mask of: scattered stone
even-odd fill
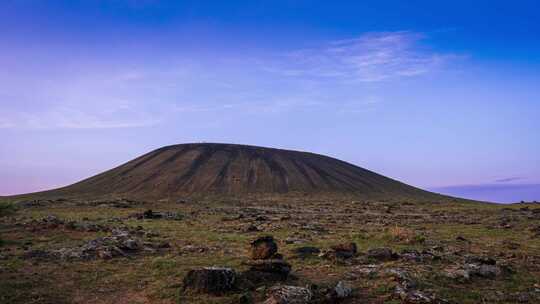
[[[281,254],[277,253],[278,247],[272,236],[264,236],[266,237],[261,237],[251,242],[249,255],[252,260],[243,263],[251,267],[246,271],[241,274],[241,281],[250,285],[254,285],[265,284],[274,282],[283,281],[287,279],[291,270],[291,265],[283,260],[283,256]]]
[[[305,240],[298,238],[289,237],[285,239],[285,243],[288,244],[298,244],[305,243]]]
[[[70,221],[65,224],[65,228],[72,230],[88,232],[105,232],[110,231],[110,228],[109,228],[105,226],[94,223],[93,223],[86,221],[82,222]]]
[[[390,248],[382,247],[381,248],[377,248],[369,249],[366,254],[368,258],[380,261],[387,261],[394,260],[398,258],[398,255],[393,252]]]
[[[281,259],[268,259],[264,260],[258,260],[245,263],[250,266],[250,270],[256,272],[261,272],[274,274],[282,279],[286,279],[289,274],[291,270],[291,265],[283,260]]]
[[[57,205],[62,204],[69,203],[68,199],[60,198],[58,199],[39,199],[24,201],[20,201],[16,203],[16,206],[24,208],[38,207],[42,207],[52,205]]]
[[[258,227],[252,224],[248,225],[244,230],[244,231],[249,233],[250,232],[258,232],[261,230]]]
[[[468,242],[470,241],[468,240],[462,236],[460,235],[459,234],[456,238],[457,241]]]
[[[424,250],[420,252],[416,250],[408,249],[403,249],[399,255],[399,258],[405,260],[417,262],[421,262],[437,260],[441,259],[441,257],[433,251],[431,250]]]
[[[278,247],[272,236],[267,236],[256,239],[251,244],[250,255],[252,259],[256,260],[265,259],[269,259],[273,257],[278,252]]]
[[[470,274],[478,276],[484,278],[493,279],[501,274],[502,272],[500,268],[494,265],[487,265],[483,264],[478,266],[474,264],[469,264],[467,268],[469,269]]]
[[[458,266],[454,266],[446,269],[445,275],[460,282],[464,282],[468,281],[474,277],[481,278],[490,279],[494,279],[498,277],[503,273],[503,269],[497,265],[497,262],[493,259],[489,257],[469,256],[466,259],[465,264]]]
[[[356,244],[351,242],[352,243],[344,243],[332,246],[330,252],[323,253],[323,256],[327,256],[326,257],[330,256],[334,258],[343,259],[348,259],[353,257],[357,255],[357,246]]]
[[[255,221],[268,221],[269,219],[268,217],[263,215],[260,215],[255,217]]]
[[[119,199],[105,200],[98,200],[89,202],[79,203],[79,205],[86,205],[102,207],[113,208],[130,208],[134,206],[146,204],[144,203],[146,202],[136,201],[124,198],[117,198]]]
[[[236,278],[236,274],[234,270],[230,268],[216,267],[206,267],[198,270],[190,270],[183,280],[183,287],[184,291],[188,289],[198,293],[216,294],[217,295],[233,290]]]
[[[156,219],[177,220],[182,220],[183,216],[179,213],[175,212],[155,212],[150,209],[148,210],[147,210],[142,213],[137,213],[133,214],[129,217],[134,218],[141,220],[144,219]]]
[[[357,279],[359,275],[360,276],[365,277],[372,277],[376,276],[379,272],[381,266],[379,265],[373,264],[369,264],[367,265],[362,265],[354,266],[348,276],[351,279]]]
[[[414,289],[416,288],[418,284],[417,283],[411,276],[408,272],[402,269],[398,268],[391,268],[384,271],[388,274],[394,277],[402,287],[406,290]]]
[[[191,245],[186,245],[181,248],[181,253],[202,253],[208,251],[209,249],[208,247]]]
[[[300,229],[304,230],[308,230],[312,232],[312,233],[319,234],[328,233],[328,230],[324,227],[320,225],[310,224],[302,224],[304,225],[300,226]]]
[[[445,303],[445,301],[438,299],[434,296],[418,290],[412,290],[408,291],[401,286],[399,284],[395,289],[395,294],[402,300],[406,303],[420,303],[424,304],[439,303]]]
[[[496,265],[496,260],[490,257],[480,256],[467,256],[465,262],[471,264],[477,264],[492,265]]]
[[[310,302],[313,296],[313,295],[310,289],[304,287],[290,286],[278,286],[270,289],[269,294],[269,298],[263,304],[306,304]]]
[[[143,242],[139,235],[144,235],[144,231],[138,230],[132,231],[125,229],[113,229],[110,236],[100,237],[89,241],[82,245],[73,247],[67,247],[47,252],[31,253],[24,256],[28,258],[55,258],[65,260],[72,260],[76,259],[89,260],[97,258],[108,259],[116,257],[133,255],[142,251],[148,251],[152,252],[156,249],[160,249],[166,248],[163,243]]]
[[[339,281],[333,289],[329,296],[330,296],[331,299],[344,299],[350,297],[352,293],[352,288],[342,281]]]
[[[128,239],[122,242],[122,247],[120,248],[127,250],[135,250],[139,249],[139,245],[137,241],[133,239]]]
[[[28,227],[33,231],[43,229],[52,229],[57,228],[64,225],[64,221],[58,218],[57,216],[53,215],[49,215],[45,217],[38,220],[33,220],[28,223],[24,224]]]
[[[43,250],[30,250],[23,255],[24,258],[29,259],[46,259],[50,257],[50,254],[47,252]]]
[[[305,247],[300,247],[293,250],[293,252],[296,256],[297,257],[302,258],[306,258],[311,256],[318,255],[321,251],[319,248],[315,247],[307,246],[303,246]]]
[[[394,295],[399,298],[405,303],[440,304],[448,302],[444,299],[440,299],[429,293],[422,291],[418,290],[418,285],[416,281],[404,270],[400,269],[390,269],[386,272],[394,276],[398,283],[394,290]]]

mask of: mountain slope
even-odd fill
[[[420,198],[440,198],[440,196],[412,187],[351,164],[326,156],[305,152],[241,145],[205,143],[203,144],[182,144],[160,148],[118,167],[64,188],[48,191],[47,194],[66,195],[85,195],[98,196],[114,194],[141,197],[164,198],[189,195],[222,194],[236,195],[266,193],[351,193],[368,197],[393,198],[397,197]]]

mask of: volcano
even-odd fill
[[[440,199],[441,196],[421,190],[354,165],[334,158],[313,153],[235,144],[193,143],[168,146],[150,152],[113,169],[66,187],[45,192],[49,194],[76,196],[95,196],[118,195],[145,198],[164,198],[214,194],[227,195],[300,193],[305,194],[331,193],[338,194],[351,194],[368,198],[405,198]]]

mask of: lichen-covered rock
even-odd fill
[[[492,258],[487,257],[470,256],[466,258],[464,265],[458,265],[451,267],[447,268],[445,272],[446,276],[461,282],[465,282],[470,280],[474,278],[495,279],[503,274],[504,270],[510,271],[510,269],[504,269],[498,265],[496,260]]]
[[[131,250],[136,250],[140,247],[137,241],[133,239],[126,239],[126,240],[122,242],[122,249]]]
[[[440,255],[431,250],[425,250],[419,251],[412,249],[405,249],[401,251],[401,253],[397,256],[401,259],[409,261],[420,262],[432,261],[441,259]]]
[[[313,295],[310,289],[304,287],[290,286],[278,286],[270,289],[268,299],[263,304],[307,304],[312,299]]]
[[[342,281],[339,281],[334,289],[338,299],[341,299],[349,297],[352,293],[352,291],[351,287],[350,287]]]
[[[484,278],[493,279],[500,275],[502,273],[501,269],[498,266],[494,265],[489,265],[483,264],[479,265],[471,264],[467,266],[467,270],[468,269],[471,275],[480,277]]]
[[[60,248],[46,252],[46,257],[67,260],[76,260],[78,259],[87,260],[99,258],[104,259],[109,259],[115,257],[123,257],[137,254],[143,252],[154,252],[159,249],[167,249],[163,242],[158,243],[150,241],[146,241],[138,235],[146,236],[146,232],[140,229],[130,230],[127,228],[116,228],[111,231],[111,235],[97,238],[88,241],[83,244],[77,246]],[[27,255],[28,258],[44,258],[31,255]]]
[[[189,271],[183,281],[183,286],[184,290],[188,289],[197,293],[220,294],[230,291],[234,288],[236,278],[236,274],[234,270],[230,268],[216,267],[205,267],[205,268]]]
[[[135,218],[140,220],[147,219],[155,219],[176,220],[181,220],[183,219],[183,215],[179,213],[175,212],[157,212],[150,209],[147,210],[141,213],[135,213],[130,215],[129,217],[131,218]]]

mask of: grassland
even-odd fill
[[[248,243],[258,236],[271,235],[278,241],[280,251],[294,269],[286,284],[302,286],[310,283],[328,287],[341,280],[353,287],[353,295],[342,303],[400,303],[408,301],[396,296],[395,290],[398,283],[386,270],[399,269],[408,272],[418,284],[417,289],[451,303],[538,303],[540,292],[540,204],[495,205],[456,201],[441,203],[364,201],[351,198],[333,198],[283,197],[276,196],[250,199],[207,199],[169,202],[165,201],[128,202],[120,207],[105,201],[99,204],[75,199],[11,205],[3,204],[0,210],[0,303],[240,303],[248,298],[255,302],[265,299],[265,288],[238,291],[219,296],[197,295],[182,292],[182,279],[190,269],[206,266],[227,266],[240,271],[246,268]],[[170,247],[159,251],[142,251],[132,255],[107,259],[60,259],[48,256],[35,259],[28,252],[45,252],[79,246],[91,240],[108,235],[107,231],[72,230],[63,225],[43,225],[42,219],[52,215],[64,222],[86,222],[108,227],[128,227],[155,234],[151,240],[169,243]],[[449,269],[465,265],[465,259],[472,255],[493,258],[504,272],[494,277],[472,277],[464,281],[448,276]],[[356,258],[338,261],[317,256],[298,258],[294,249],[305,246],[313,246],[323,250],[341,242],[356,242],[360,252]],[[401,257],[385,261],[370,258],[366,254],[370,249],[388,247],[398,254],[413,250],[430,253],[426,259],[412,260]],[[148,210],[173,212],[183,215],[180,220],[154,219],[138,219],[130,215]]]

